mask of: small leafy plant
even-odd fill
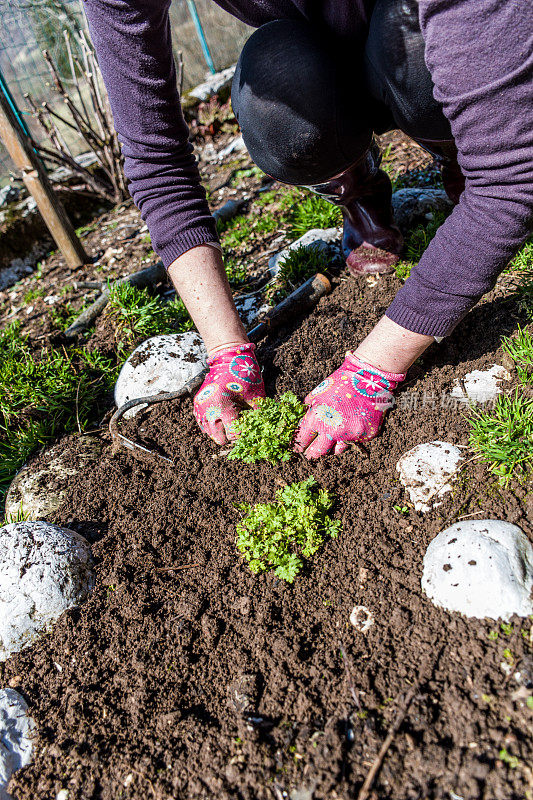
[[[234,424],[234,429],[240,435],[228,456],[229,459],[238,459],[248,463],[252,463],[263,460],[274,462],[290,459],[291,449],[294,434],[300,421],[305,414],[306,408],[292,392],[286,392],[277,400],[270,398],[259,398],[257,409],[243,412]]]
[[[327,537],[336,538],[341,528],[341,520],[332,520],[328,514],[334,503],[334,497],[327,491],[319,488],[313,476],[301,482],[296,482],[277,491],[274,502],[253,504],[243,503],[237,506],[247,514],[237,526],[237,547],[247,561],[252,572],[257,573],[273,570],[277,577],[291,583],[303,567],[303,560],[312,557],[323,544]]]

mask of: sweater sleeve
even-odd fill
[[[459,162],[466,179],[466,186],[459,203],[441,227],[387,311],[388,317],[409,330],[426,335],[447,335],[480,297],[494,286],[497,277],[528,236],[533,216],[533,19],[531,0],[419,0],[420,22],[426,45],[426,61],[434,82],[434,94],[449,119],[459,154]]]
[[[189,134],[181,109],[177,87],[168,11],[170,0],[85,0],[84,4],[91,34],[108,94],[116,128],[125,159],[125,171],[131,194],[149,228],[154,248],[167,267],[179,256],[194,246],[218,241],[215,222],[209,210],[191,145],[188,140]]]

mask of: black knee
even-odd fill
[[[246,43],[239,59],[232,87],[232,103],[247,147],[255,163],[268,174],[285,183],[310,185],[325,182],[355,161],[368,145],[371,133],[365,113],[351,101],[343,84],[343,74],[331,50],[308,23],[298,20],[279,20],[267,24],[255,31]]]
[[[365,82],[373,97],[389,108],[396,126],[411,136],[429,139],[452,139],[450,124],[433,95],[433,82],[424,58],[425,45],[419,25],[417,0],[377,0],[372,14],[365,51]]]

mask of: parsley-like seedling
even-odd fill
[[[251,505],[245,502],[237,507],[246,512],[246,516],[237,525],[237,547],[247,561],[252,572],[257,573],[273,570],[278,577],[291,583],[303,567],[303,558],[309,558],[317,552],[328,536],[335,538],[341,529],[341,522],[330,518],[327,513],[335,502],[331,493],[318,487],[316,480],[312,476],[302,482],[297,482],[277,491],[274,502]]]
[[[234,429],[239,435],[234,446],[228,455],[228,459],[238,459],[247,463],[251,463],[263,460],[274,462],[290,459],[293,438],[297,427],[306,410],[306,408],[291,391],[280,395],[279,401],[269,398],[259,398],[257,409],[242,412],[234,424]]]

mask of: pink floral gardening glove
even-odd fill
[[[329,452],[339,454],[346,450],[349,442],[369,440],[375,437],[382,423],[385,411],[393,405],[392,393],[399,383],[405,379],[405,375],[384,372],[362,361],[351,352],[347,352],[345,360],[341,367],[334,372],[308,394],[304,401],[310,407],[301,423],[295,439],[295,450],[303,452],[307,459],[317,458]]]
[[[255,407],[257,398],[265,397],[265,390],[260,368],[254,354],[255,345],[251,343],[229,347],[216,353],[214,357],[208,360],[209,372],[194,399],[194,415],[201,429],[217,443],[221,445],[237,437],[232,430],[232,425],[244,407]]]

